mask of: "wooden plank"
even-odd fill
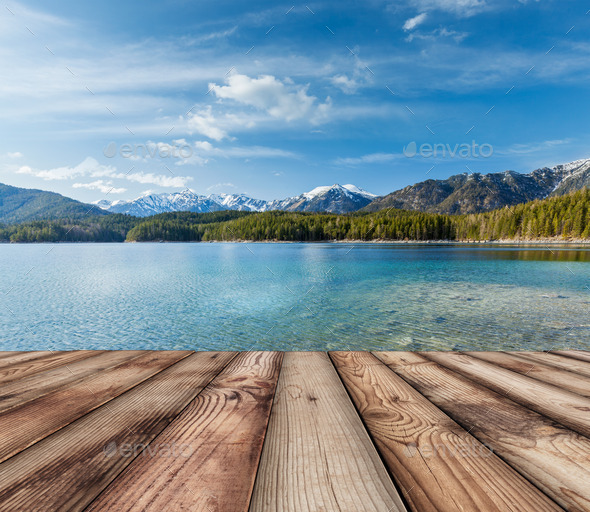
[[[98,351],[84,350],[78,350],[80,351],[56,352],[44,357],[32,359],[32,360],[18,362],[2,368],[0,368],[0,386],[40,372],[45,371],[93,356]]]
[[[557,505],[419,393],[370,353],[356,352],[331,352],[330,355],[382,456],[402,491],[402,495],[411,509],[417,512],[454,512],[458,510],[481,511],[528,511],[533,512],[562,510]]]
[[[249,504],[283,354],[276,352],[246,352],[239,355],[153,442],[153,455],[138,457],[89,507],[88,511],[156,511],[169,510],[225,512],[246,511]],[[162,458],[157,456],[158,451],[173,444],[185,446],[185,457]]]
[[[590,378],[590,363],[581,360],[576,358],[572,358],[565,355],[549,352],[508,352],[509,354],[513,354],[525,358],[534,362],[539,362],[561,369],[580,374],[586,377]]]
[[[10,365],[33,360],[41,358],[48,357],[56,353],[56,351],[34,351],[30,352],[16,352],[0,359],[0,369]]]
[[[7,410],[43,396],[59,388],[78,380],[146,353],[146,351],[110,351],[108,352],[98,352],[91,357],[55,369],[34,374],[24,379],[20,379],[0,387],[0,413]]]
[[[322,352],[291,352],[285,353],[249,512],[265,512],[270,510],[325,511],[349,510],[360,511],[401,511],[406,510],[399,496],[327,354]]]
[[[590,452],[590,440],[551,420],[514,402],[507,398],[433,361],[409,352],[376,352],[377,356],[411,385],[479,440],[491,448],[499,456],[559,504],[569,510],[590,510],[590,467],[588,463]]]
[[[503,352],[462,352],[465,354],[488,362],[506,369],[559,387],[586,397],[590,397],[590,378],[578,374],[573,372],[557,368],[539,361],[534,361],[512,353],[510,354]]]
[[[0,359],[2,359],[6,357],[22,354],[24,352],[20,351],[1,351],[0,354]]]
[[[566,351],[550,351],[550,353],[564,356],[579,360],[581,361],[590,362],[590,351],[574,350],[568,350]]]
[[[590,438],[590,399],[560,388],[551,384],[547,384],[461,353],[451,352],[424,352],[419,354],[464,375],[469,378],[528,408],[555,420],[573,430]]]
[[[227,352],[223,353],[201,353],[193,354],[43,440],[0,465],[0,511],[31,510],[56,510],[81,511],[137,456],[144,457],[142,451],[225,366],[237,354]],[[168,453],[159,452],[160,457],[173,454],[183,454],[182,446],[177,446]]]
[[[62,428],[83,415],[93,410],[190,354],[186,351],[163,352],[151,352],[79,381],[10,410],[0,416],[0,462],[5,460],[43,438]]]

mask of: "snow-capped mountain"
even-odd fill
[[[377,199],[364,209],[368,211],[374,211],[390,208],[452,214],[477,213],[553,196],[562,195],[590,186],[590,158],[565,164],[537,169],[527,174],[510,171],[485,174],[475,173],[471,174],[465,173],[452,176],[444,180],[427,180],[404,188]]]
[[[270,203],[267,209],[272,210],[318,212],[342,213],[356,211],[372,202],[376,196],[350,184],[342,186],[337,184],[330,186],[324,186],[318,187],[309,192],[280,201],[274,201]]]
[[[124,213],[135,216],[144,217],[160,213],[180,211],[207,212],[226,210],[255,211],[283,210],[288,211],[324,211],[334,213],[343,213],[355,211],[369,204],[376,196],[353,185],[336,185],[319,187],[295,197],[279,200],[268,201],[252,198],[242,194],[213,194],[206,196],[200,195],[189,189],[180,192],[146,195],[130,201],[116,201],[110,202],[105,200],[94,202],[98,207],[113,213]]]

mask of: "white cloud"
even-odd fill
[[[20,152],[8,152],[7,154],[6,152],[6,157],[10,158],[11,159],[18,159],[23,157],[24,155]]]
[[[341,89],[344,93],[348,94],[352,94],[356,92],[359,87],[359,83],[354,78],[350,78],[344,74],[332,76],[330,80],[333,85]]]
[[[459,43],[465,39],[469,34],[465,32],[460,32],[448,29],[446,27],[442,27],[434,30],[428,33],[412,32],[407,36],[406,41],[410,42],[416,39],[427,41],[435,41],[440,38],[445,38],[445,37],[453,39],[455,42]]]
[[[217,141],[221,140],[228,137],[228,133],[219,126],[219,121],[213,116],[211,106],[207,106],[204,110],[189,114],[188,123],[188,129]]]
[[[565,145],[571,144],[574,140],[570,138],[565,139],[556,139],[530,143],[518,143],[512,145],[505,150],[498,150],[497,154],[528,154],[550,149]]]
[[[459,16],[468,17],[490,8],[486,0],[412,0],[412,4],[422,11],[429,10],[439,10],[453,13]]]
[[[214,185],[209,186],[206,190],[209,192],[216,190],[225,190],[228,188],[232,188],[234,189],[238,187],[235,184],[231,183],[227,182],[229,183],[218,183]]]
[[[87,157],[83,162],[73,167],[62,167],[46,170],[42,170],[34,169],[28,166],[22,166],[16,172],[19,174],[28,174],[46,180],[67,180],[82,177],[119,179],[134,182],[172,188],[183,187],[193,179],[189,176],[163,175],[158,175],[153,173],[135,172],[122,173],[117,171],[116,167],[99,164],[97,160],[91,157]],[[87,188],[85,187],[75,187],[78,188]]]
[[[333,162],[337,165],[348,165],[352,166],[361,164],[372,163],[380,163],[392,161],[403,157],[403,154],[387,153],[373,153],[371,154],[363,155],[359,157],[339,158]]]
[[[427,13],[422,13],[418,15],[405,21],[403,28],[406,31],[410,31],[414,29],[425,21],[427,17]]]
[[[33,169],[28,166],[21,166],[16,172],[19,174],[25,174],[32,175],[47,181],[72,179],[81,176],[90,176],[94,177],[109,176],[117,170],[113,167],[99,164],[93,157],[88,157],[75,167],[60,167],[47,170],[41,170]]]
[[[98,190],[105,194],[110,194],[108,193],[116,194],[120,194],[125,192],[128,190],[125,188],[116,188],[113,186],[111,181],[98,180],[93,182],[87,183],[75,183],[71,186],[74,188],[81,188],[91,190]]]
[[[237,158],[299,158],[299,155],[290,151],[281,149],[262,146],[252,146],[246,147],[236,146],[224,148],[215,147],[207,141],[196,141],[194,144],[197,149],[203,153],[210,155],[220,156],[228,158],[234,157]]]
[[[192,181],[192,177],[184,176],[177,176],[173,175],[169,176],[163,175],[158,175],[151,173],[136,172],[134,173],[124,174],[120,173],[113,176],[114,177],[143,184],[151,184],[162,187],[173,188],[186,187],[188,182]]]
[[[217,98],[224,99],[231,99],[239,103],[247,105],[266,112],[274,118],[290,121],[306,118],[313,122],[317,120],[316,114],[329,105],[329,97],[325,103],[316,104],[317,98],[308,94],[308,86],[296,85],[288,78],[283,82],[271,75],[262,75],[257,78],[253,78],[235,73],[226,78],[227,85],[221,86],[212,83],[208,86]]]

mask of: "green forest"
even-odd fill
[[[586,189],[566,195],[536,201],[479,214],[457,215],[444,215],[393,209],[374,212],[357,212],[349,214],[305,213],[275,211],[259,213],[228,211],[205,213],[180,212],[161,214],[145,218],[139,218],[119,214],[87,217],[84,221],[77,218],[52,221],[38,221],[0,226],[0,242],[124,242],[170,241],[181,242],[250,240],[255,241],[281,241],[402,240],[415,241],[436,240],[487,240],[510,239],[532,240],[540,238],[590,239],[590,190]]]

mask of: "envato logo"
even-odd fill
[[[454,146],[447,144],[431,144],[425,143],[418,146],[416,142],[412,141],[403,148],[404,155],[408,158],[412,158],[417,155],[424,158],[439,157],[444,158],[448,157],[455,158],[490,158],[493,154],[493,148],[491,144],[486,143],[482,144],[478,144],[474,141],[470,143],[455,144]]]
[[[193,454],[194,450],[189,444],[163,443],[156,446],[142,443],[123,443],[117,444],[114,440],[103,447],[103,452],[106,457],[112,457],[116,455],[126,458],[139,456],[162,457],[183,457],[188,458]]]
[[[446,457],[463,457],[467,458],[472,457],[489,457],[493,455],[493,450],[482,444],[478,444],[474,443],[465,445],[458,446],[441,444],[434,445],[426,444],[418,446],[416,443],[408,443],[403,450],[406,457],[411,458],[418,454],[424,458],[435,457],[439,456]]]
[[[145,144],[136,144],[126,143],[119,145],[113,141],[108,144],[103,150],[104,157],[113,158],[118,155],[123,158],[139,159],[144,158],[170,158],[189,159],[193,154],[193,147],[184,140],[178,140],[170,144],[159,142],[161,143],[148,142]]]

